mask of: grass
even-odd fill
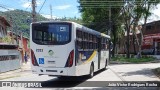
[[[155,58],[153,57],[147,57],[137,58],[131,57],[133,58],[128,58],[120,56],[118,56],[110,59],[113,61],[125,62],[136,63],[149,62],[155,60]]]

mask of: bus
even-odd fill
[[[92,77],[94,76],[94,72],[98,71],[98,70],[107,68],[109,62],[110,54],[109,56],[110,45],[109,47],[110,40],[110,36],[104,34],[94,30],[88,28],[82,25],[78,24],[74,22],[66,21],[45,21],[41,22],[37,22],[31,23],[30,28],[30,38],[31,58],[31,64],[32,72],[36,74],[43,75],[56,76],[60,77],[67,76],[76,76],[89,75],[87,76]]]

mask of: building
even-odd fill
[[[147,25],[142,25],[143,29],[142,27],[143,36],[144,34],[143,38],[143,40],[142,44],[143,42],[141,49],[142,47],[142,54],[149,54],[160,55],[160,20],[158,21],[156,21],[145,24]],[[136,44],[136,40],[134,35],[131,34],[130,37],[130,43],[129,41],[130,47],[130,53],[132,54],[136,54],[138,51],[138,45]],[[125,54],[127,50],[126,49],[126,41],[127,37],[125,36],[124,36],[119,44],[119,48],[118,53],[123,54]],[[140,34],[137,34],[138,38],[140,37]]]
[[[21,60],[20,54],[18,50],[18,45],[14,44],[11,43],[11,37],[7,35],[7,28],[12,26],[9,24],[9,23],[4,17],[0,16],[0,73],[8,71],[13,70],[20,68],[21,64],[20,60]]]
[[[12,39],[17,42],[16,43],[18,44],[18,50],[20,51],[22,58],[22,62],[24,62],[24,56],[25,52],[29,57],[30,52],[29,45],[29,39],[27,37],[23,36],[21,32],[13,33],[10,31],[8,31],[8,35],[14,38]],[[14,41],[14,43],[15,43],[15,42]]]
[[[156,55],[160,55],[160,19],[159,21],[151,22],[146,24],[146,26],[143,26],[144,28],[143,27],[144,39],[142,48],[144,53],[152,54]]]
[[[24,62],[24,57],[25,53],[26,53],[28,57],[28,59],[30,54],[29,43],[29,39],[26,37],[22,36],[22,33],[21,36],[18,36],[19,44],[19,51],[21,52],[22,58],[22,62]]]

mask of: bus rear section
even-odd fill
[[[72,32],[72,24],[70,23],[60,23],[54,22],[52,23],[32,23],[31,26],[31,34],[30,38],[31,50],[32,68],[32,72],[36,74],[42,75],[46,75],[65,76],[76,76],[75,73],[75,62],[74,58],[75,52],[74,47],[74,40],[72,40],[73,35]]]

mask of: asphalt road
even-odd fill
[[[94,77],[90,79],[86,76],[80,77],[59,78],[55,77],[50,77],[46,75],[40,76],[33,74],[30,72],[27,73],[31,73],[26,76],[17,77],[3,80],[6,81],[38,81],[43,86],[41,89],[46,90],[62,89],[66,88],[71,89],[98,89],[103,90],[104,88],[110,90],[129,90],[127,89],[134,90],[160,90],[159,87],[140,87],[136,86],[132,87],[124,86],[120,87],[116,86],[108,86],[109,83],[122,83],[128,81],[132,81],[136,82],[141,81],[147,81],[145,82],[152,81],[160,81],[160,80],[157,76],[156,77],[152,71],[152,69],[159,67],[160,67],[160,63],[151,63],[149,64],[132,64],[110,65],[108,69],[107,70],[103,70],[96,72]],[[23,90],[27,89],[32,90],[38,89],[38,90],[41,88],[23,88],[24,89]],[[15,89],[18,90],[21,90],[22,88],[16,87]],[[2,89],[4,88],[0,88],[0,90]],[[13,87],[12,90],[14,90],[14,89]]]

